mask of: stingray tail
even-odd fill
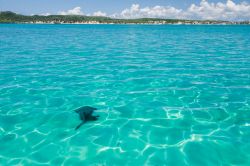
[[[76,130],[80,128],[85,122],[84,121],[80,123],[75,129]]]

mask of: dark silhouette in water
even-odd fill
[[[92,113],[95,112],[93,111],[98,109],[88,106],[85,106],[81,107],[75,110],[75,112],[79,114],[80,118],[83,121],[74,129],[76,130],[80,128],[85,122],[90,121],[94,121],[98,120],[99,115],[93,116]]]

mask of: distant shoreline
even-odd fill
[[[81,25],[85,24],[90,25],[105,24],[134,25],[250,25],[250,21],[231,21],[211,20],[188,20],[172,19],[150,18],[127,19],[119,19],[107,17],[88,16],[76,15],[53,15],[45,16],[37,15],[29,16],[17,14],[13,12],[7,11],[3,12],[0,12],[0,24],[4,23],[5,24],[9,23],[12,24],[72,24]]]
[[[204,25],[211,26],[216,25],[214,26],[219,25],[225,25],[223,26],[232,25],[237,26],[241,25],[250,26],[250,24],[184,24],[186,23],[180,24],[174,24],[176,23],[170,24],[161,24],[145,23],[142,24],[138,23],[59,23],[61,24],[55,23],[21,23],[11,22],[3,23],[5,22],[0,22],[0,25],[7,24],[14,24],[18,25],[16,24],[29,25],[157,25],[155,26],[164,25],[173,25],[177,26],[186,25],[191,25],[195,26]]]

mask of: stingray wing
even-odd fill
[[[77,112],[75,113],[80,113],[82,109],[83,108],[79,108],[73,111]]]

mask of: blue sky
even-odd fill
[[[3,11],[9,10],[24,14],[28,14],[51,13],[56,13],[60,11],[68,10],[78,6],[82,8],[84,12],[88,13],[92,13],[99,10],[105,12],[109,14],[116,13],[121,11],[125,8],[129,8],[133,4],[140,4],[141,7],[161,5],[159,6],[172,6],[178,8],[184,9],[188,7],[192,4],[199,4],[201,0],[0,0],[0,10]],[[226,2],[226,0],[210,0],[207,2]],[[241,0],[234,0],[235,4],[243,1]],[[245,2],[249,2],[250,0],[245,0]]]
[[[235,10],[233,12],[243,9],[243,13],[236,13],[234,19],[249,19],[248,12],[250,13],[250,0],[5,0],[0,0],[0,11],[13,11],[19,13],[28,15],[33,14],[55,14],[62,13],[67,14],[67,11],[78,7],[78,12],[80,9],[80,13],[86,15],[92,15],[97,11],[101,12],[101,14],[109,16],[116,14],[117,17],[134,17],[133,14],[136,17],[144,16],[151,17],[148,13],[152,13],[151,10],[153,10],[154,15],[153,13],[152,17],[195,17],[199,18],[200,17],[204,18],[209,17],[209,12],[215,12],[211,14],[213,15],[217,14],[218,16],[224,13],[218,13],[220,7],[221,7],[220,3],[225,5],[223,9],[225,12],[231,9],[231,5],[227,1],[233,2]],[[188,11],[192,4],[195,5],[194,12],[193,10],[191,15],[189,11]],[[204,13],[199,15],[200,14],[196,12],[203,12],[204,8],[207,10],[206,17]],[[126,15],[121,15],[122,12],[128,8]],[[163,7],[160,9],[155,9],[154,6],[158,6]],[[207,6],[205,3],[201,4],[202,1],[208,2]],[[229,16],[224,18],[229,20],[231,16]],[[132,7],[133,3],[140,6],[136,6]],[[149,9],[147,14],[144,9]],[[176,11],[169,11],[173,9],[176,9]],[[182,13],[177,13],[182,9]],[[211,7],[215,9],[211,11]],[[186,14],[183,14],[185,10]],[[165,12],[165,14],[161,12]],[[215,4],[215,6],[212,5]],[[137,12],[134,11],[137,10]]]

